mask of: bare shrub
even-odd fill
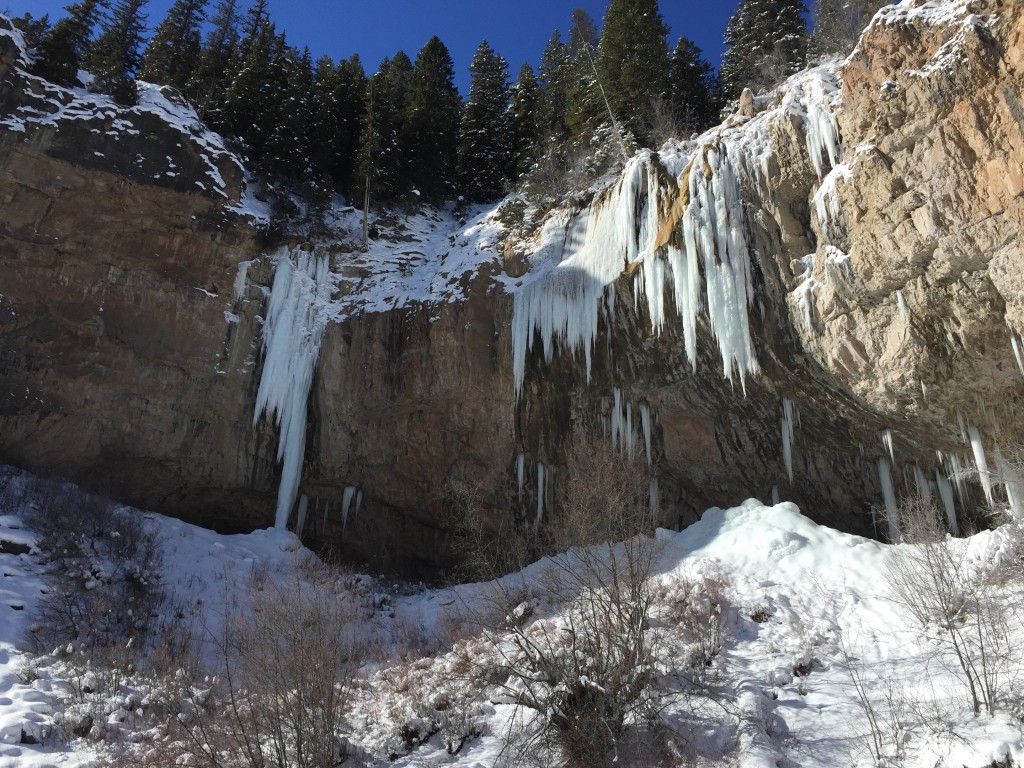
[[[155,532],[148,527],[140,514],[96,495],[86,493],[72,486],[36,480],[32,500],[25,506],[27,523],[41,534],[38,546],[47,559],[47,591],[41,600],[31,639],[37,650],[45,652],[70,643],[96,661],[108,649],[123,647],[128,638],[136,638],[136,645],[140,647],[147,637],[149,624],[162,597],[160,586],[161,545]]]
[[[337,733],[349,701],[352,681],[368,650],[358,597],[344,586],[343,579],[325,569],[315,581],[295,575],[282,583],[268,582],[261,589],[250,589],[250,608],[244,613],[236,613],[225,622],[223,636],[214,639],[220,656],[220,671],[210,689],[196,691],[196,709],[202,713],[186,729],[194,757],[211,766],[326,768],[336,765],[343,757],[343,747]]]
[[[546,531],[544,540],[553,548],[572,547],[551,557],[534,599],[525,599],[507,584],[496,588],[496,601],[504,604],[501,630],[487,633],[495,652],[488,661],[492,679],[501,680],[505,697],[519,708],[504,757],[516,764],[556,764],[568,766],[601,766],[615,764],[630,727],[649,721],[653,708],[649,695],[654,677],[655,638],[649,629],[653,596],[649,579],[657,545],[641,532],[652,532],[646,472],[613,452],[602,440],[583,440],[563,473],[556,512]],[[565,606],[556,619],[534,618],[535,603]]]
[[[899,511],[901,530],[909,546],[901,546],[894,551],[887,574],[889,585],[896,599],[903,604],[927,634],[935,639],[955,662],[952,667],[967,689],[974,713],[994,712],[1013,659],[1003,609],[998,603],[993,588],[1001,577],[987,564],[968,562],[965,542],[949,539],[938,510],[928,502],[917,499],[904,502]]]

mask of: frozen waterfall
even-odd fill
[[[279,253],[262,333],[263,367],[256,399],[254,424],[267,412],[279,427],[278,461],[283,463],[274,527],[285,528],[297,495],[304,459],[308,397],[327,321],[326,305],[332,296],[328,258],[303,251]]]

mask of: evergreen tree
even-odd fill
[[[571,61],[568,45],[562,42],[560,33],[556,30],[549,39],[540,57],[538,90],[537,121],[541,143],[546,144],[550,142],[563,143],[568,136],[567,118],[569,85],[571,78]]]
[[[385,59],[376,74],[370,78],[367,88],[367,99],[357,163],[355,195],[361,200],[366,193],[373,199],[392,201],[408,189],[402,174],[403,163],[402,148],[399,138],[407,95],[409,78],[413,69],[412,62],[405,53],[399,51],[392,60]]]
[[[38,48],[39,57],[33,71],[39,76],[61,85],[70,86],[77,82],[77,74],[90,44],[93,29],[99,19],[105,4],[102,0],[83,0],[64,7],[67,14],[42,36]]]
[[[847,53],[855,46],[861,33],[876,12],[883,6],[888,4],[888,0],[818,0],[814,3],[813,24],[810,46],[816,56]]]
[[[28,51],[36,50],[50,29],[49,15],[45,13],[42,17],[36,18],[30,13],[26,12],[22,17],[11,17],[12,25],[21,32]]]
[[[509,122],[509,90],[507,64],[503,58],[484,40],[477,49],[470,67],[471,77],[470,89],[461,121],[458,154],[458,171],[460,188],[467,199],[478,202],[494,200],[500,198],[511,175],[511,132]]]
[[[439,38],[434,35],[419,53],[409,79],[408,97],[404,109],[402,139],[403,150],[409,182],[430,202],[439,202],[454,190],[457,141],[457,130],[461,109],[461,99],[454,84],[454,70],[452,60],[448,50]]]
[[[337,148],[336,161],[328,168],[336,190],[349,190],[353,183],[362,127],[364,120],[367,96],[367,80],[359,55],[355,54],[347,60],[340,62],[335,70],[334,91],[334,105],[337,125],[336,142]]]
[[[745,87],[761,91],[772,87],[803,66],[806,60],[808,35],[803,16],[805,9],[803,0],[742,0],[728,23],[724,37],[726,45],[719,76],[723,97],[728,100],[736,99]]]
[[[222,124],[220,109],[230,80],[230,76],[238,45],[238,25],[239,21],[238,0],[219,0],[210,23],[210,29],[200,51],[194,73],[186,85],[186,91],[196,104],[201,116],[217,128]]]
[[[715,100],[715,76],[712,68],[703,57],[700,48],[689,38],[682,36],[673,50],[670,61],[670,103],[674,116],[678,121],[682,130],[689,132],[704,130],[717,122],[719,107]]]
[[[240,140],[249,159],[258,163],[271,139],[280,112],[278,100],[282,92],[276,79],[282,72],[276,65],[275,57],[283,52],[284,44],[283,36],[279,37],[265,12],[265,2],[251,8],[244,35],[239,44],[239,52],[244,51],[226,91],[220,113],[220,121],[225,131]]]
[[[655,102],[668,96],[669,74],[669,63],[666,39],[668,31],[659,12],[656,0],[610,0],[605,14],[596,63],[597,73],[612,111],[625,127],[643,134],[645,116]]]
[[[271,56],[269,89],[266,97],[267,107],[275,112],[274,119],[268,126],[268,137],[261,165],[265,172],[285,179],[302,180],[307,187],[307,191],[322,198],[325,188],[325,169],[316,168],[311,161],[311,136],[316,108],[315,103],[313,64],[308,48],[301,51],[288,47],[282,35],[277,38],[278,46]]]
[[[94,78],[93,89],[112,95],[117,102],[132,106],[137,100],[137,91],[134,77],[141,63],[141,51],[146,17],[141,11],[147,0],[118,0],[101,26],[102,31],[89,50],[86,63]]]
[[[599,44],[599,33],[593,18],[583,9],[578,8],[573,11],[566,51],[565,73],[564,77],[567,103],[566,123],[571,141],[588,140],[594,129],[607,120],[607,113],[595,75],[595,60]]]
[[[158,26],[144,53],[140,75],[142,79],[159,84],[167,84],[183,90],[195,71],[200,51],[200,25],[205,18],[204,11],[206,0],[175,0],[163,22]]]
[[[539,150],[539,141],[537,117],[538,85],[533,70],[528,63],[524,63],[511,90],[510,105],[510,114],[513,138],[512,151],[512,169],[514,177],[518,178],[530,170],[537,158]]]

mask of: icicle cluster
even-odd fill
[[[888,537],[891,542],[899,542],[901,534],[898,509],[889,460],[881,457],[878,461],[878,472],[884,500],[888,533]]]
[[[526,354],[533,349],[535,331],[540,335],[546,363],[551,361],[558,347],[584,356],[588,383],[590,378],[592,351],[601,310],[609,319],[614,309],[614,293],[611,285],[627,266],[651,250],[658,227],[659,180],[650,153],[643,153],[628,164],[619,181],[605,196],[584,211],[549,218],[542,232],[542,246],[534,258],[551,264],[542,277],[527,285],[515,295],[512,327],[515,388],[518,397],[524,379]]]
[[[838,126],[835,115],[826,108],[826,97],[821,79],[812,79],[802,102],[807,112],[806,143],[812,165],[819,179],[822,179],[824,170],[823,157],[827,157],[830,169],[841,161],[841,147]]]
[[[666,319],[665,290],[670,288],[682,326],[686,354],[692,369],[697,370],[697,317],[702,304],[701,265],[704,273],[704,295],[711,330],[718,343],[726,379],[738,374],[745,388],[745,376],[759,371],[749,328],[748,309],[754,297],[751,261],[745,233],[745,219],[736,162],[727,143],[703,147],[690,164],[686,178],[688,202],[681,220],[682,248],[671,241],[658,245],[662,222],[659,203],[669,191],[655,160],[649,153],[643,153],[628,164],[618,184],[587,210],[550,217],[542,233],[542,245],[533,259],[536,277],[515,294],[513,321],[513,363],[516,395],[522,391],[527,354],[532,350],[535,336],[539,336],[548,363],[559,350],[583,356],[589,383],[593,348],[601,315],[610,323],[614,314],[614,282],[630,263],[640,263],[633,299],[645,302],[653,333],[660,333]]]
[[[279,254],[263,328],[262,343],[264,362],[256,399],[254,424],[267,412],[279,427],[278,461],[283,462],[274,527],[285,528],[297,495],[304,457],[308,397],[328,318],[324,308],[332,295],[328,258],[300,251]]]
[[[686,253],[703,259],[706,285],[707,308],[711,329],[717,340],[723,363],[723,375],[732,382],[734,370],[738,373],[745,390],[745,374],[756,374],[759,368],[754,352],[749,328],[748,309],[754,298],[751,264],[745,234],[745,222],[739,180],[727,147],[723,143],[719,149],[709,148],[705,152],[703,169],[696,161],[689,175],[689,204],[684,214],[682,224]]]
[[[632,403],[624,399],[620,389],[614,388],[608,430],[613,450],[624,454],[631,459],[637,454],[637,434],[634,428],[634,408]],[[640,438],[643,444],[648,467],[653,465],[652,442],[652,420],[649,406],[644,402],[635,407],[639,415]]]

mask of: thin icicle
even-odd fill
[[[969,425],[967,430],[980,480],[988,505],[993,506],[994,501],[992,491],[992,482],[984,450],[983,442],[980,434],[977,428],[973,425]]]
[[[347,525],[347,522],[352,501],[357,489],[352,486],[347,486],[343,492],[341,516],[342,517],[343,531]]]
[[[537,503],[534,529],[535,533],[539,530],[543,517],[545,497],[545,468],[542,462],[537,462]]]
[[[308,498],[306,494],[302,494],[299,502],[296,523],[294,533],[301,537],[305,524],[308,508]]]
[[[329,501],[325,502],[325,507],[322,521],[322,525],[321,530],[326,532],[326,527],[330,506]]]
[[[878,461],[878,473],[885,507],[888,532],[888,537],[891,542],[899,542],[901,534],[898,510],[889,461],[881,457]]]
[[[1004,485],[1010,510],[1014,520],[1020,521],[1024,512],[1022,505],[1024,501],[1024,484],[1021,477],[1019,468],[1012,462],[1006,459],[1001,450],[997,445],[995,457],[1000,479]]]
[[[921,467],[915,464],[913,470],[919,498],[925,505],[930,506],[932,501],[932,494],[930,482]]]
[[[905,323],[907,320],[907,308],[904,296],[902,290],[897,290],[896,293],[898,312],[900,319]]]
[[[894,448],[893,437],[891,429],[885,429],[882,434],[882,440],[883,444],[887,449],[891,459],[894,463]]]
[[[518,497],[521,501],[524,484],[525,464],[525,454],[519,453],[516,460],[516,468],[518,488]]]
[[[954,536],[959,536],[959,531],[954,502],[953,489],[947,477],[937,468],[935,472],[936,483],[941,501],[945,512],[946,518],[950,533]]]
[[[796,414],[795,404],[788,398],[783,398],[782,403],[782,442],[784,463],[789,481],[793,483],[793,469],[792,450],[794,442],[794,425]]]
[[[639,406],[641,417],[641,426],[643,437],[647,462],[648,466],[652,466],[652,446],[651,417],[648,405],[643,403]]]
[[[285,528],[297,495],[304,457],[308,398],[327,322],[325,307],[331,293],[328,258],[300,251],[279,256],[263,329],[264,362],[256,399],[254,424],[267,412],[279,427],[278,461],[283,462],[275,522],[277,528]]]

